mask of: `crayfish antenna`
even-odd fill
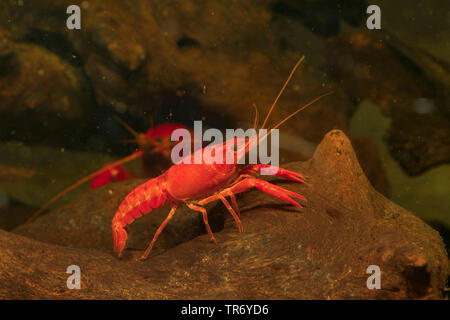
[[[265,139],[271,134],[272,130],[276,129],[286,122],[288,120],[294,116],[301,111],[312,105],[323,98],[334,93],[334,91],[330,91],[319,96],[302,106],[279,122],[271,128],[269,130],[266,134],[262,137],[257,136],[257,144],[261,143]],[[269,111],[261,127],[263,129],[278,100],[281,95],[292,77],[295,71],[304,59],[303,55],[296,64],[292,70],[288,78],[285,82],[282,88],[278,94]],[[245,144],[244,150],[250,149],[249,148],[250,141]],[[256,124],[256,118],[255,121]]]
[[[302,56],[297,62],[291,71],[288,77],[283,86],[276,97],[262,125],[261,128],[264,128],[274,108],[280,97],[284,91],[287,85],[290,81],[292,77],[296,70],[303,60],[304,60],[305,56]]]
[[[263,124],[262,122],[261,128],[264,128],[279,99],[287,86],[296,70],[305,58],[305,56],[302,56],[297,62],[292,69],[287,79],[278,93],[270,108],[268,113],[265,118]],[[249,147],[251,141],[247,141],[249,142],[246,142],[242,150],[237,151],[238,154],[242,153],[243,149],[245,154],[250,148]],[[257,127],[258,111],[255,105],[254,105],[256,112],[254,124],[255,131]],[[257,139],[256,144],[259,144],[262,140],[261,141],[258,135],[256,137]],[[266,138],[267,134],[266,136],[263,138]],[[270,130],[269,133],[270,135]]]
[[[27,219],[25,223],[29,223],[33,221],[45,210],[51,205],[63,196],[96,176],[97,175],[107,169],[111,167],[112,168],[132,160],[141,156],[142,156],[143,152],[141,151],[137,151],[132,154],[128,156],[106,165],[106,169],[104,166],[102,169],[98,170],[79,180],[53,197],[43,205],[40,209],[35,212]]]
[[[306,104],[300,107],[295,111],[286,117],[271,128],[270,128],[268,133],[267,133],[261,138],[259,138],[259,143],[265,139],[271,134],[272,130],[276,129],[279,127],[288,120],[294,116],[301,111],[312,105],[323,98],[334,93],[334,91],[330,91],[330,92],[325,93],[317,97]]]
[[[119,117],[115,115],[112,116],[126,129],[133,135],[138,139],[138,138],[140,135],[140,134],[124,121]]]
[[[277,124],[268,131],[270,131],[279,127],[288,120],[299,112],[305,109],[323,98],[334,93],[334,91],[330,91],[319,96],[312,100],[308,103],[300,107],[294,112],[282,120]]]
[[[280,97],[284,91],[287,85],[291,79],[294,73],[305,57],[303,55],[297,62],[291,71],[288,77],[280,91],[278,93],[272,105],[261,126],[261,128],[264,128],[270,116],[278,101]],[[249,139],[249,141],[245,143],[245,145],[240,150],[236,151],[238,158],[240,154],[248,152],[250,148],[249,146],[252,139]],[[254,128],[256,131],[258,120],[259,114],[256,105],[252,105],[255,107],[256,111],[254,123]],[[258,139],[259,141],[259,137],[260,136],[256,135],[256,140],[257,138],[256,144],[259,144]]]

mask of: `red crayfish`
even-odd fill
[[[122,253],[126,244],[128,227],[134,220],[149,213],[154,209],[162,207],[166,202],[170,207],[170,212],[157,230],[150,244],[141,257],[142,260],[147,258],[159,235],[174,215],[176,210],[180,205],[184,204],[189,208],[202,214],[203,220],[207,231],[212,241],[216,242],[215,238],[208,223],[207,211],[203,206],[213,201],[221,200],[236,222],[239,232],[243,230],[235,194],[243,192],[253,187],[279,198],[297,207],[302,207],[294,198],[306,200],[303,196],[256,177],[263,168],[270,168],[270,165],[262,164],[247,165],[240,169],[237,161],[247,154],[251,148],[255,147],[275,129],[297,113],[330,93],[326,93],[303,106],[270,129],[262,138],[257,133],[255,139],[247,139],[236,141],[243,138],[234,138],[233,143],[223,143],[207,146],[187,156],[192,160],[189,164],[181,162],[174,165],[161,175],[140,185],[128,194],[121,203],[112,221],[112,229],[114,244],[114,250],[119,257]],[[201,158],[206,151],[210,154],[218,153],[229,159],[234,159],[233,163],[194,163],[195,156]],[[304,177],[298,173],[277,167],[273,167],[276,176],[303,183]],[[303,56],[293,68],[289,76],[272,105],[261,127],[265,125],[278,99],[281,95],[294,72],[304,58]],[[235,141],[242,146],[235,151]],[[256,129],[258,113],[256,113],[254,128]],[[226,198],[230,198],[231,204]]]

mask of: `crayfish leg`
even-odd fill
[[[218,196],[222,202],[226,207],[233,217],[237,225],[239,232],[243,232],[243,228],[242,223],[234,208],[232,208],[232,207],[223,195],[219,194],[218,195]]]
[[[224,191],[230,191],[235,194],[243,192],[253,187],[254,187],[264,192],[272,195],[295,206],[302,208],[302,206],[290,197],[298,198],[306,201],[306,198],[292,191],[283,188],[264,180],[251,177],[245,179],[241,181],[229,188]]]
[[[274,173],[273,175],[284,178],[301,183],[304,183],[305,178],[300,174],[296,172],[277,167],[266,164],[252,164],[254,165],[249,165],[245,167],[240,171],[240,175],[244,175],[255,176],[261,174],[261,171],[263,168],[272,170]]]
[[[159,227],[155,233],[155,234],[151,242],[147,248],[144,253],[140,258],[140,260],[146,260],[153,247],[159,235],[166,226],[168,223],[172,218],[177,208],[178,207],[172,207],[167,217],[166,218]]]
[[[186,203],[187,206],[191,209],[198,212],[202,213],[203,217],[203,220],[208,233],[211,239],[214,243],[218,243],[217,242],[211,229],[208,222],[208,218],[206,209],[202,207],[195,205],[191,203]]]
[[[229,196],[231,200],[231,203],[235,213],[236,213],[239,218],[240,216],[240,212],[235,195],[231,192],[227,193],[225,193],[224,196]]]
[[[246,191],[251,188],[255,187],[261,191],[272,195],[295,206],[302,208],[302,206],[291,198],[292,197],[301,199],[306,201],[306,198],[292,191],[283,188],[264,180],[253,177],[247,177],[234,184],[226,189],[219,193],[206,198],[199,201],[199,204],[204,205],[211,202],[220,199],[219,195],[226,196],[231,193],[234,195]]]

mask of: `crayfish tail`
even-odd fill
[[[112,221],[112,229],[114,244],[114,251],[119,257],[125,248],[127,239],[127,226],[134,222],[135,220],[144,215],[151,213],[155,209],[159,208],[163,205],[167,198],[167,192],[165,188],[165,176],[159,176],[161,177],[153,178],[137,187],[127,195],[121,203]]]
[[[114,250],[116,254],[120,257],[124,249],[125,249],[127,237],[127,232],[126,228],[121,225],[121,224],[117,222],[113,222],[112,226],[112,230],[114,242]]]

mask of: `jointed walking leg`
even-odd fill
[[[178,207],[172,207],[167,217],[166,218],[157,230],[152,240],[152,241],[143,254],[140,259],[143,260],[145,260],[152,249],[154,244],[156,241],[159,235],[171,219],[173,216],[177,208]]]

